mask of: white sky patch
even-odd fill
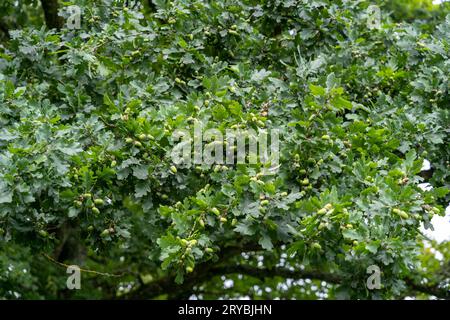
[[[427,171],[431,169],[431,164],[429,160],[425,159],[424,158],[423,164],[421,170],[423,171]]]
[[[234,286],[234,281],[230,279],[226,280],[225,280],[224,284],[224,288],[226,289],[231,288]]]
[[[438,241],[436,242],[450,241],[450,205],[446,209],[444,217],[436,215],[432,218],[431,223],[433,226],[434,230],[428,229],[427,230],[421,227],[421,231],[429,238]]]
[[[428,229],[426,230],[422,224],[421,230],[425,235],[431,239],[438,241],[436,242],[450,241],[450,203],[446,209],[444,217],[436,215],[432,218],[431,223],[433,226],[434,230]],[[426,171],[431,169],[431,164],[429,160],[425,159],[424,160],[421,171]],[[431,190],[433,187],[428,183],[422,183],[418,185],[422,190]]]
[[[436,258],[437,259],[441,261],[444,259],[442,258],[444,258],[442,253],[438,251],[433,248],[431,248],[430,250],[433,254],[434,252],[434,254]]]
[[[432,188],[431,184],[427,183],[422,183],[418,184],[418,187],[425,191],[428,191],[432,189],[433,187]]]

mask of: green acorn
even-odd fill
[[[404,211],[397,208],[394,208],[392,211],[396,214],[402,218],[407,219],[409,218],[409,215]]]
[[[127,143],[133,143],[133,139],[131,138],[126,138],[125,141]]]
[[[227,222],[227,218],[223,217],[221,217],[220,220],[220,222],[225,223]]]
[[[440,209],[436,207],[432,207],[432,211],[436,214],[440,214]]]
[[[309,180],[310,179],[306,178],[302,180],[301,184],[305,186],[307,186],[309,184]]]
[[[405,211],[401,211],[399,214],[400,217],[406,219],[410,218],[409,217],[409,216]]]
[[[325,222],[321,222],[323,223],[320,223],[318,229],[321,230],[327,227],[328,225],[329,224]]]
[[[47,235],[49,235],[47,231],[43,230],[39,230],[38,232],[40,236],[44,237],[45,238],[49,236]]]
[[[97,198],[98,199],[94,199],[94,203],[97,205],[103,205],[104,204],[104,200]]]
[[[104,238],[105,237],[109,236],[110,232],[110,231],[109,229],[105,229],[100,233],[100,237]]]
[[[177,174],[177,168],[175,166],[171,166],[170,169],[171,172],[175,174],[176,172]]]
[[[211,209],[211,212],[216,215],[219,216],[220,215],[220,211],[216,208],[215,207]]]
[[[313,243],[312,244],[312,248],[314,248],[320,250],[322,249],[321,245],[319,243],[315,242]]]
[[[189,273],[193,272],[193,268],[189,266],[187,267],[186,268],[186,272]]]
[[[260,202],[261,206],[267,206],[269,204],[269,200],[263,200]]]
[[[98,208],[94,207],[91,209],[93,213],[97,215],[100,214],[100,210]]]

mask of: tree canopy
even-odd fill
[[[68,2],[53,0],[5,1],[0,4],[0,211],[0,299],[170,299],[195,297],[205,299],[248,297],[254,299],[389,299],[410,296],[421,298],[450,298],[450,245],[425,238],[420,227],[430,228],[432,216],[443,215],[449,201],[450,151],[449,144],[450,4],[434,5],[429,1],[277,0],[184,0],[162,1],[76,0]],[[178,129],[192,130],[195,123],[224,132],[229,128],[280,130],[278,172],[263,175],[264,163],[179,165],[169,155],[177,143],[172,134]],[[81,266],[81,290],[69,290],[66,286],[68,264]],[[370,265],[380,269],[381,288],[369,289],[366,284]],[[69,4],[81,8],[80,29],[68,28]],[[429,159],[433,169],[422,172],[423,159]],[[426,181],[432,188],[419,187]]]

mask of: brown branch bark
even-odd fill
[[[149,284],[125,297],[127,299],[148,299],[166,293],[173,298],[185,298],[193,293],[192,288],[196,285],[200,284],[215,275],[220,275],[239,274],[251,276],[255,278],[261,279],[277,277],[289,278],[297,280],[302,279],[308,279],[324,281],[333,284],[338,284],[342,283],[342,279],[339,275],[317,271],[290,270],[285,268],[279,268],[267,269],[244,265],[238,265],[234,266],[223,266],[207,268],[201,268],[194,274],[186,278],[184,283],[180,285],[175,285],[173,277],[165,278]],[[430,286],[418,284],[409,278],[405,280],[411,291],[429,294],[441,299],[450,299],[450,292],[437,286]]]
[[[341,284],[343,279],[339,275],[317,271],[313,271],[291,270],[284,268],[263,269],[250,266],[240,265],[242,266],[231,266],[223,268],[216,268],[214,271],[218,274],[243,274],[255,277],[261,279],[268,278],[272,278],[276,276],[280,276],[285,278],[298,279],[310,279],[319,280],[334,284]],[[427,285],[419,284],[410,278],[403,279],[412,291],[424,293],[435,296],[442,299],[450,299],[450,291],[439,287],[436,285]]]
[[[308,279],[324,281],[333,284],[339,284],[343,282],[343,277],[337,274],[329,273],[316,270],[292,270],[285,268],[274,268],[270,269],[264,268],[260,268],[248,265],[227,265],[225,260],[220,259],[216,264],[203,264],[198,266],[192,274],[186,276],[184,283],[180,285],[175,284],[173,276],[166,277],[150,283],[137,289],[124,296],[118,298],[131,299],[150,299],[162,294],[168,294],[171,299],[184,299],[195,293],[193,290],[194,286],[199,285],[217,275],[241,274],[253,277],[259,279],[278,277],[288,278],[297,280],[302,279]],[[441,299],[450,299],[450,291],[435,285],[424,285],[419,283],[411,278],[404,279],[411,292],[419,292],[435,296]],[[222,254],[222,257],[239,251],[237,247],[232,247]]]
[[[245,265],[238,265],[234,266],[230,266],[215,268],[212,270],[218,274],[241,274],[251,276],[259,279],[272,278],[277,276],[285,278],[298,279],[310,279],[319,280],[334,284],[338,284],[342,282],[342,278],[335,274],[321,272],[321,271],[292,270],[284,268],[273,268],[271,269],[261,268]]]
[[[414,292],[418,292],[428,294],[436,297],[442,299],[450,300],[450,290],[447,290],[443,288],[441,288],[436,285],[426,285],[420,284],[411,279],[407,278],[409,279],[405,279],[405,281],[410,290]]]
[[[186,275],[185,280],[180,286],[175,283],[175,275],[170,275],[166,277],[158,279],[138,288],[124,296],[116,297],[119,299],[150,299],[162,294],[168,294],[173,299],[180,299],[188,297],[192,292],[193,286],[200,284],[218,273],[212,268],[219,268],[241,253],[261,250],[260,246],[254,243],[250,243],[244,244],[242,241],[241,245],[230,246],[219,252],[217,262],[214,263],[210,262],[201,264],[196,267],[193,273]]]

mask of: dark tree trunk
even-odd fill
[[[151,12],[156,12],[157,10],[156,6],[153,2],[152,0],[148,0],[148,5]]]
[[[1,21],[0,22],[0,30],[4,35],[7,39],[8,38],[10,37],[9,33],[9,29],[7,25]]]
[[[56,28],[57,29],[61,28],[63,24],[63,19],[59,16],[58,15],[58,0],[41,0],[41,4],[43,9],[46,23],[47,27],[50,29]]]

